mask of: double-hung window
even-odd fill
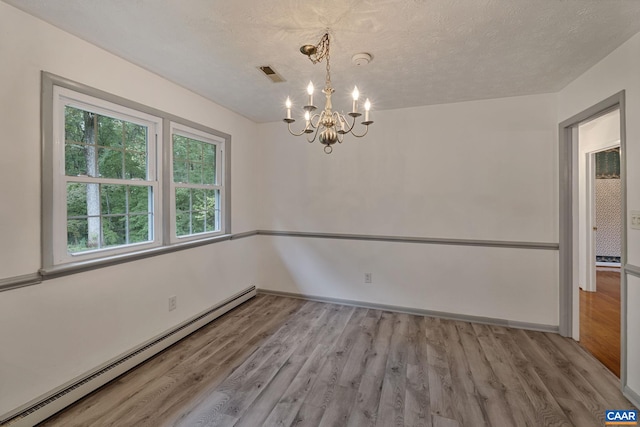
[[[221,213],[221,202],[224,198],[223,175],[223,152],[224,140],[213,135],[176,123],[171,123],[171,187],[170,191],[171,221],[171,231],[172,241],[192,240],[207,234],[220,234],[224,228]]]
[[[54,180],[54,263],[59,264],[156,246],[162,242],[159,210],[160,202],[159,176],[156,145],[162,123],[159,118],[62,88],[56,87],[54,91],[54,139],[56,147],[53,153],[55,169]]]
[[[44,275],[99,264],[104,264],[188,247],[224,238],[230,232],[228,183],[230,136],[193,122],[45,73],[43,77],[43,270]]]

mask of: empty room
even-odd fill
[[[435,427],[636,425],[640,400],[640,6],[637,0],[346,1],[90,0],[0,0],[0,373],[0,426],[431,426]],[[596,188],[616,188],[616,198],[596,197]],[[615,249],[602,249],[600,241],[616,235]]]

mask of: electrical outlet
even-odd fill
[[[176,309],[177,307],[177,296],[174,295],[169,297],[168,306],[169,311],[172,311]]]
[[[365,273],[364,276],[364,283],[367,284],[371,284],[372,282],[372,273]]]

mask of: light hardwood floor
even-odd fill
[[[616,376],[620,376],[621,305],[620,284],[620,272],[612,269],[597,269],[596,276],[596,286],[597,292],[588,292],[580,289],[580,344],[612,371]]]
[[[516,426],[603,426],[605,409],[634,408],[620,393],[617,378],[575,342],[557,335],[271,296],[259,295],[42,424],[46,426],[252,426],[432,426],[436,427],[481,426],[511,427]]]

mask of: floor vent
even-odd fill
[[[18,413],[10,414],[4,419],[0,419],[0,427],[13,427],[32,426],[48,418],[84,396],[121,375],[141,363],[232,309],[256,295],[256,289],[252,286],[204,312],[170,330],[122,356],[91,372],[53,392],[49,395],[41,398],[21,409]]]

